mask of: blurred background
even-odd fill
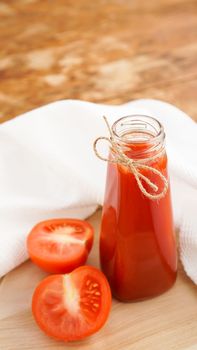
[[[197,0],[58,0],[5,0],[0,2],[0,122],[10,119],[20,114],[47,103],[62,99],[78,99],[91,101],[99,103],[118,104],[139,98],[156,98],[165,100],[176,105],[197,120],[197,100],[196,96],[197,86],[197,70],[196,66],[197,54]]]

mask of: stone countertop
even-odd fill
[[[99,0],[95,1],[85,0],[76,1],[66,0],[47,1],[35,0],[5,0],[0,2],[0,121],[2,122],[41,105],[60,99],[79,99],[105,103],[117,104],[138,98],[156,98],[165,100],[176,105],[197,120],[197,101],[196,97],[197,83],[196,77],[197,73],[196,65],[197,49],[197,2],[193,0],[112,0]]]

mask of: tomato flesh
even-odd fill
[[[83,266],[78,268],[69,274],[63,275],[55,275],[47,277],[39,284],[34,293],[32,301],[32,310],[36,321],[40,328],[48,335],[60,340],[69,341],[81,339],[94,333],[100,329],[103,326],[107,319],[111,308],[111,293],[109,285],[103,273],[97,269],[89,266]]]
[[[28,237],[27,242],[27,247],[31,260],[47,272],[56,273],[66,273],[71,271],[75,268],[85,263],[93,243],[93,229],[91,225],[83,220],[71,219],[54,219],[39,223],[33,228]]]

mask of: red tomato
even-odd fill
[[[91,266],[83,266],[76,269],[69,274],[61,275],[53,275],[46,278],[38,285],[34,293],[32,301],[32,311],[35,319],[39,327],[48,335],[60,340],[69,341],[81,339],[94,333],[100,329],[103,326],[107,319],[111,308],[111,291],[107,280],[101,271]]]
[[[29,255],[33,262],[46,271],[53,273],[64,273],[72,271],[75,268],[85,263],[93,243],[93,228],[88,222],[76,219],[52,219],[54,220],[43,221],[35,226],[30,233],[27,239],[27,247]]]

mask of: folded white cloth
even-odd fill
[[[72,217],[85,218],[94,212],[103,199],[105,180],[106,163],[97,159],[93,151],[92,145],[95,138],[102,135],[107,135],[106,127],[101,116],[104,114],[108,116],[110,123],[122,116],[130,114],[146,114],[158,118],[164,126],[167,136],[167,144],[175,221],[176,225],[180,227],[180,254],[186,272],[196,284],[197,282],[197,217],[196,213],[197,201],[197,127],[195,122],[178,109],[169,104],[154,100],[139,100],[118,106],[108,106],[73,100],[56,102],[29,112],[4,124],[0,125],[0,277],[28,258],[25,243],[27,234],[36,223],[47,218],[62,217]]]

